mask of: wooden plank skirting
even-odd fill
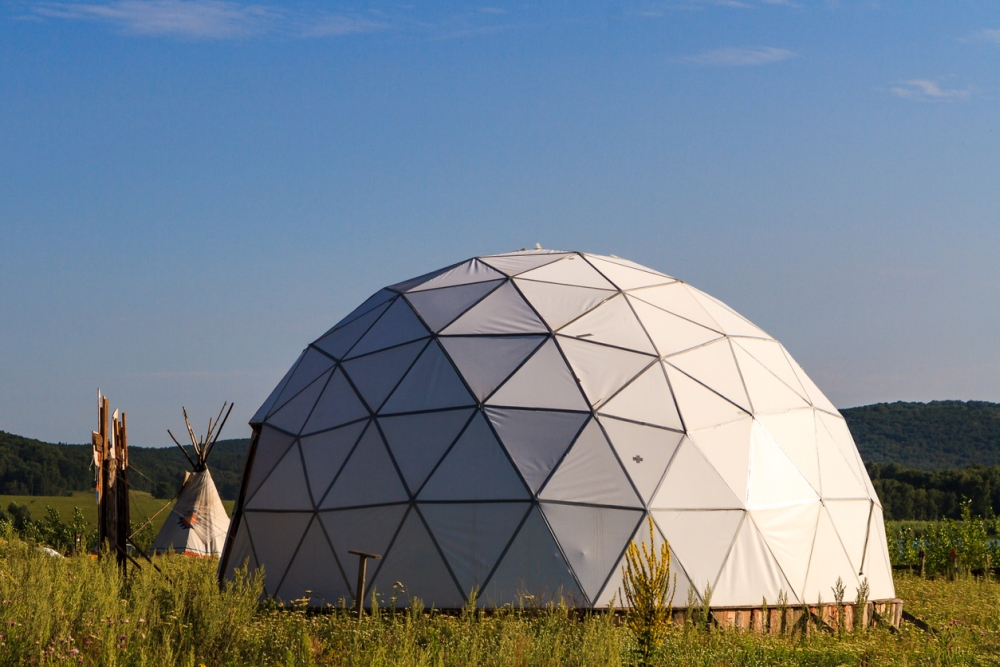
[[[791,631],[795,628],[803,625],[804,617],[808,613],[810,622],[815,624],[818,619],[824,624],[826,630],[837,631],[840,624],[838,620],[838,605],[834,603],[824,603],[820,605],[788,605],[784,611],[784,620],[779,609],[770,606],[766,611],[759,607],[754,608],[748,607],[712,608],[710,612],[714,623],[720,627],[730,629],[743,629],[774,634]],[[864,608],[863,625],[870,627],[877,624],[887,624],[897,629],[902,621],[903,602],[901,599],[869,601]],[[843,629],[849,632],[854,630],[856,612],[854,603],[845,602],[843,606]],[[683,625],[687,610],[675,608],[673,612],[673,623]],[[700,612],[700,608],[694,611],[696,619]]]

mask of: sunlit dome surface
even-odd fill
[[[652,515],[659,539],[669,540],[680,602],[712,585],[712,607],[772,604],[783,590],[790,602],[828,600],[839,576],[852,600],[861,579],[869,580],[872,600],[894,597],[881,508],[843,417],[778,342],[721,302],[676,279],[618,257],[540,250],[479,257],[381,290],[308,347],[251,421],[257,435],[221,569],[226,578],[242,563],[265,568],[266,594],[288,602],[311,593],[313,606],[352,600],[358,550],[384,555],[369,567],[369,582],[387,596],[401,582],[400,604],[415,596],[438,608],[458,608],[475,587],[484,606],[563,599],[578,607],[603,606],[620,590],[623,552],[630,540],[650,539],[645,517]]]

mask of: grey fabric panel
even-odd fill
[[[642,503],[635,493],[628,479],[614,455],[596,420],[592,420],[584,429],[555,472],[539,493],[541,499],[634,507],[641,507]]]
[[[274,404],[275,409],[279,409],[300,391],[333,366],[334,362],[328,357],[312,348],[307,349],[281,394]]]
[[[298,434],[309,416],[330,376],[332,371],[328,371],[307,387],[280,409],[268,417],[265,423],[289,432]]]
[[[282,391],[301,360],[305,354],[304,350],[296,361],[283,377],[279,384],[274,388],[265,401],[257,410],[249,422],[252,425],[261,424],[272,409]]]
[[[361,421],[333,430],[301,438],[300,445],[304,459],[313,501],[318,504],[354,446],[368,422]]]
[[[487,578],[530,507],[529,503],[509,503],[487,504],[480,503],[460,504],[420,504],[420,510],[466,596],[475,588],[482,588]]]
[[[486,402],[491,405],[500,406],[546,408],[560,410],[585,410],[589,409],[574,378],[555,345],[553,341],[549,340],[541,346],[523,366]]]
[[[466,388],[438,344],[432,341],[423,352],[380,411],[384,414],[438,409],[474,405],[475,401]]]
[[[504,276],[477,259],[473,258],[450,269],[414,287],[409,288],[407,292],[417,292],[421,291],[500,279]]]
[[[259,566],[264,567],[265,579],[265,595],[274,595],[313,514],[309,513],[271,513],[247,511],[243,517],[250,529]]]
[[[552,329],[556,330],[592,309],[617,293],[614,291],[523,280],[519,278],[514,280],[524,296]]]
[[[307,487],[299,450],[297,445],[293,445],[284,456],[246,505],[247,509],[313,510],[313,506]]]
[[[443,274],[465,262],[460,262],[422,275],[414,278],[391,285],[386,288],[395,292],[404,292],[423,283],[435,277]]]
[[[386,288],[383,288],[374,294],[336,324],[328,333],[342,327],[374,309],[395,297],[396,293]]]
[[[510,276],[513,276],[553,262],[565,256],[565,254],[548,253],[539,255],[524,255],[490,256],[479,258],[484,262],[504,273]]]
[[[494,426],[504,446],[530,487],[532,492],[536,493],[549,474],[568,449],[588,416],[584,413],[557,412],[513,409],[486,408],[486,412]]]
[[[513,372],[538,346],[545,338],[541,336],[507,337],[471,336],[467,337],[443,337],[439,340],[478,399],[483,400]]]
[[[404,299],[400,298],[393,302],[383,316],[379,319],[347,354],[348,358],[355,357],[428,336],[428,332],[418,319]]]
[[[509,281],[500,287],[441,332],[446,335],[516,334],[521,333],[547,333],[547,329]]]
[[[391,302],[386,302],[354,320],[316,340],[312,345],[340,360],[358,341],[375,322],[390,306]]]
[[[661,364],[655,364],[631,381],[610,399],[601,403],[600,413],[654,425],[683,430],[683,425],[674,402],[673,397]]]
[[[399,381],[426,344],[425,340],[420,340],[380,352],[352,359],[343,363],[343,368],[371,410],[376,411]]]
[[[648,503],[662,478],[673,455],[684,436],[682,433],[627,422],[603,416],[601,422],[627,473],[635,485],[644,501]]]
[[[417,491],[448,448],[454,442],[472,414],[470,409],[457,410],[390,417],[379,417],[379,424],[407,485],[413,493]]]
[[[440,609],[457,608],[462,606],[464,599],[416,511],[410,511],[373,582],[373,586],[389,596],[396,581],[404,585],[398,594],[397,606],[408,606],[412,597],[419,597],[427,607],[433,606]]]
[[[333,546],[334,550],[348,580],[351,601],[352,602],[358,566],[358,556],[347,553],[352,550],[384,556],[394,535],[398,529],[407,509],[407,505],[390,505],[386,506],[373,507],[318,513]],[[369,583],[379,564],[379,561],[368,561],[367,575]]]
[[[325,498],[320,505],[321,509],[406,501],[409,497],[404,488],[377,429],[372,423],[367,429]]]
[[[244,521],[234,537],[227,564],[227,569],[224,575],[225,580],[232,581],[235,577],[235,571],[246,565],[248,574],[252,575],[256,570],[258,566],[252,550],[249,533]]]
[[[319,519],[314,519],[307,530],[306,534],[281,584],[276,597],[283,602],[305,599],[308,595],[310,606],[323,606],[327,604],[336,604],[338,600],[350,601],[352,597],[351,591],[340,570],[324,534]]]
[[[572,338],[558,336],[557,341],[592,405],[598,405],[615,394],[629,381],[656,360],[654,357],[591,343]]]
[[[419,495],[420,500],[491,500],[526,499],[530,496],[481,413],[477,413],[457,442],[431,476]]]
[[[548,603],[563,600],[571,607],[586,606],[587,600],[579,588],[559,548],[538,509],[533,508],[493,575],[480,594],[480,606],[501,606],[509,602],[516,608],[520,605],[527,607],[543,607]]]
[[[591,600],[595,599],[615,566],[644,513],[641,511],[588,507],[547,503],[542,503],[543,512],[585,592]]]
[[[426,291],[411,292],[405,297],[431,330],[436,332],[447,325],[489,292],[498,286],[500,281],[495,280]]]
[[[253,460],[251,474],[246,491],[246,498],[250,498],[273,468],[276,462],[282,457],[294,440],[294,436],[287,435],[264,425],[261,430]]]
[[[337,368],[318,401],[303,430],[304,433],[313,433],[335,427],[368,416],[369,412],[364,406],[348,382],[342,369]]]

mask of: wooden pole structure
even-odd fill
[[[378,560],[382,556],[350,549],[347,553],[359,556],[359,566],[356,593],[356,599],[357,613],[359,621],[363,618],[363,609],[365,590],[366,564],[367,559],[371,558]]]
[[[128,445],[126,416],[124,412],[119,420],[117,409],[109,421],[110,407],[108,397],[99,395],[99,431],[93,432],[94,461],[98,468],[97,478],[98,524],[98,552],[102,557],[105,544],[110,553],[114,554],[120,569],[124,572],[127,562],[127,546],[130,530],[130,519],[128,485]]]

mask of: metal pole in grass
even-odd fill
[[[363,605],[365,590],[366,560],[370,558],[377,560],[381,559],[381,555],[373,554],[355,550],[349,550],[348,553],[359,556],[359,562],[358,577],[356,591],[356,596],[357,613],[359,621],[363,618]]]

